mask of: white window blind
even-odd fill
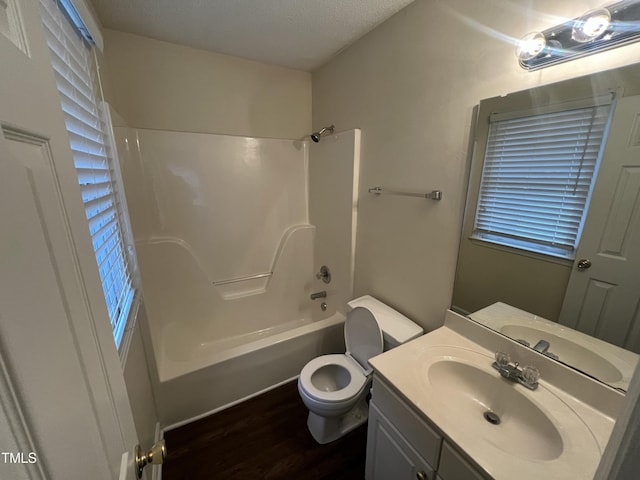
[[[607,127],[611,107],[610,103],[560,111],[502,119],[492,119],[489,131],[473,236],[478,239],[557,257],[573,258],[578,242]]]
[[[114,160],[111,154],[107,128],[101,106],[97,73],[92,48],[71,23],[69,18],[73,18],[73,14],[67,16],[60,5],[60,0],[41,0],[43,19],[54,71],[81,191],[94,250],[116,345],[120,346],[134,294],[130,264],[125,233],[125,228],[128,224],[118,190]]]

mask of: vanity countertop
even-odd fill
[[[546,478],[563,479],[592,478],[613,428],[615,420],[540,377],[538,390],[531,391],[520,385],[501,378],[499,372],[492,368],[494,353],[445,326],[369,360],[376,372],[402,396],[417,413],[425,417],[494,479],[533,479]],[[482,419],[483,410],[502,411],[502,423],[494,426]],[[551,426],[539,429],[538,424],[547,422]],[[530,432],[538,438],[528,438],[523,432]],[[467,375],[467,371],[478,372],[477,377]],[[487,383],[501,388],[486,388]],[[450,383],[447,376],[450,370],[452,375]],[[477,395],[472,390],[485,390]],[[504,406],[505,402],[518,403]],[[431,367],[440,361],[437,368]]]

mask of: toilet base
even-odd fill
[[[310,411],[308,416],[307,425],[310,432],[318,444],[326,444],[334,441],[340,438],[367,421],[368,415],[368,404],[366,400],[366,395],[361,395],[361,398],[352,409],[342,416],[330,417],[320,416]]]

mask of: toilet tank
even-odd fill
[[[349,311],[357,307],[362,307],[368,309],[374,316],[383,334],[384,346],[385,351],[407,342],[422,335],[424,329],[399,312],[369,295],[366,295],[348,302]]]

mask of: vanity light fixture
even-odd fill
[[[518,44],[517,51],[517,57],[524,61],[533,59],[538,56],[546,47],[546,38],[541,32],[532,32],[523,37]]]
[[[573,22],[572,35],[572,39],[579,43],[586,43],[595,40],[604,34],[611,24],[611,13],[605,8],[594,10],[588,12],[584,15]]]
[[[560,25],[548,29],[542,32],[531,32],[521,39],[517,46],[516,53],[521,67],[529,71],[533,71],[570,60],[624,45],[640,40],[640,0],[624,0],[598,9],[592,10],[579,17]]]

